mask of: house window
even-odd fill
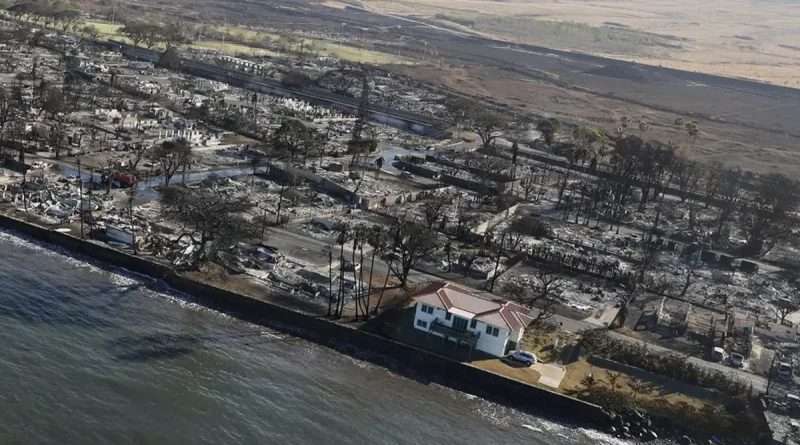
[[[487,325],[486,329],[486,333],[489,335],[491,335],[497,337],[499,334],[499,329],[495,327]]]
[[[431,306],[427,306],[427,313],[429,314],[433,314],[434,310],[435,309]]]
[[[445,319],[449,321],[450,320],[451,320],[452,315],[450,314],[452,313],[447,312],[445,316]]]
[[[472,321],[471,319],[470,327],[471,329],[475,329],[477,325],[477,320],[473,319]]]
[[[416,325],[422,328],[427,328],[427,322],[423,320],[417,320]]]
[[[428,306],[424,304],[421,304],[421,312],[426,313],[428,308]]]

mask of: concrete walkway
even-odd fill
[[[556,389],[559,388],[560,384],[567,372],[565,367],[560,365],[537,362],[537,363],[531,366],[531,369],[539,373],[540,377],[538,382],[543,385]]]

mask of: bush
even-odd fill
[[[635,411],[635,406],[631,398],[623,393],[600,385],[596,385],[580,395],[581,399],[600,406],[606,409],[614,412],[618,414],[625,414]]]
[[[687,356],[675,353],[661,354],[649,351],[646,345],[617,340],[610,337],[605,329],[583,331],[581,344],[591,354],[606,358],[691,384],[717,390],[735,396],[747,393],[748,387],[742,380],[732,377],[721,371],[704,368],[689,362]]]

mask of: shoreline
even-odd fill
[[[524,383],[425,351],[363,330],[355,329],[328,320],[220,288],[178,274],[169,267],[141,257],[136,257],[102,244],[98,244],[5,215],[0,213],[0,227],[45,244],[45,248],[51,247],[100,263],[95,265],[105,270],[121,268],[130,273],[162,282],[171,289],[191,297],[191,302],[253,324],[265,326],[329,348],[343,354],[363,360],[408,378],[427,384],[433,383],[530,414],[554,420],[605,431],[611,419],[601,407],[535,386]]]

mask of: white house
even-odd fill
[[[500,357],[517,348],[526,328],[533,320],[529,315],[529,310],[517,304],[500,299],[490,300],[479,297],[468,290],[451,283],[437,282],[429,285],[413,298],[416,303],[414,321],[414,327],[447,340],[466,345],[473,349],[477,349],[493,356]]]

